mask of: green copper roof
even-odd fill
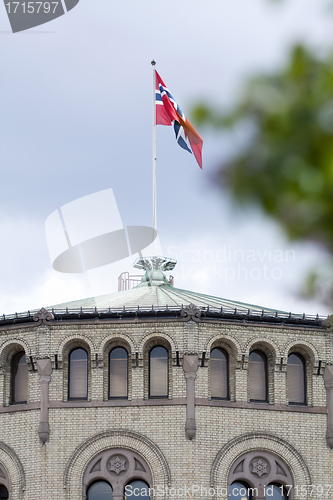
[[[167,306],[170,309],[179,309],[188,305],[192,304],[201,309],[207,308],[220,310],[221,308],[234,309],[256,312],[262,312],[263,308],[258,306],[207,295],[176,288],[171,285],[163,283],[156,284],[143,283],[129,290],[104,295],[60,304],[53,306],[55,310],[68,308],[69,310],[82,308],[87,309],[96,308],[100,310],[109,308],[130,310],[139,308],[141,310],[165,310]],[[273,309],[264,308],[265,311],[274,313],[277,311]]]
[[[134,261],[134,267],[146,271],[145,275],[142,277],[141,284],[129,290],[56,305],[52,309],[88,309],[97,308],[97,310],[115,309],[122,309],[127,311],[136,310],[148,310],[163,311],[167,308],[170,310],[180,309],[191,304],[202,310],[206,309],[221,310],[221,308],[226,308],[232,310],[236,308],[240,310],[258,312],[262,312],[263,308],[257,306],[215,297],[176,288],[169,283],[169,279],[165,276],[164,271],[171,270],[175,267],[176,261],[165,257],[156,256],[152,257],[143,257]],[[268,312],[277,312],[272,309],[264,309]]]
[[[59,319],[70,319],[88,317],[118,318],[126,316],[144,317],[157,315],[161,317],[172,316],[177,317],[183,313],[186,308],[199,310],[198,313],[201,318],[212,319],[224,318],[239,320],[246,318],[253,321],[273,321],[295,323],[322,325],[323,317],[301,314],[294,314],[287,312],[212,296],[176,288],[170,284],[163,271],[174,269],[176,261],[162,257],[139,258],[135,263],[135,267],[146,270],[141,283],[132,289],[84,299],[68,302],[46,307],[43,313],[52,312],[53,317]],[[23,313],[0,316],[1,324],[32,321],[38,311],[30,311]],[[34,321],[39,320],[36,316]]]

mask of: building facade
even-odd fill
[[[0,498],[15,500],[101,500],[114,499],[169,498],[294,499],[333,498],[333,334],[330,319],[292,314],[229,301],[174,288],[163,273],[176,263],[166,258],[141,259],[137,266],[147,270],[142,283],[133,289],[92,299],[86,299],[40,310],[0,318]]]

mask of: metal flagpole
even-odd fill
[[[153,70],[153,218],[154,240],[154,250],[155,256],[157,251],[156,247],[156,243],[155,232],[157,231],[156,208],[156,78],[155,69],[156,61],[152,59],[151,63]]]

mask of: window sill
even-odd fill
[[[288,404],[289,406],[308,407],[307,403],[303,402],[305,403],[298,403],[292,402],[288,402]]]

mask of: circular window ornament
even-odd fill
[[[260,477],[268,475],[270,472],[270,468],[269,464],[265,459],[258,457],[257,457],[250,461],[250,469],[253,475],[254,474],[255,474]]]
[[[118,475],[124,472],[128,469],[127,462],[126,458],[122,455],[118,454],[120,455],[114,455],[110,458],[108,463],[110,472],[115,474]]]

